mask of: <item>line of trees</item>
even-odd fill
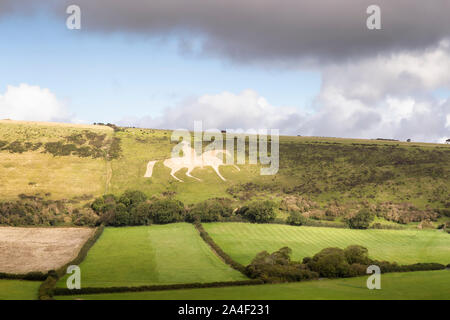
[[[214,198],[188,206],[184,205],[181,201],[171,198],[148,198],[143,192],[135,190],[129,190],[118,197],[111,194],[105,195],[94,200],[91,206],[92,210],[99,216],[98,224],[102,223],[108,226],[131,226],[157,224],[165,224],[184,221],[189,222],[243,221],[247,221],[255,223],[268,223],[273,222],[276,216],[275,211],[276,204],[270,201],[255,201],[234,211],[232,200],[224,198]]]

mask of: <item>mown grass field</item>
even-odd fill
[[[9,280],[0,280],[0,300],[36,300],[38,295],[38,289],[41,283],[36,281]]]
[[[59,156],[55,157],[50,154],[42,153],[42,148],[35,151],[29,151],[21,153],[12,153],[4,150],[0,152],[0,200],[8,200],[15,199],[20,194],[34,194],[39,193],[43,195],[50,192],[52,199],[71,198],[85,194],[100,195],[105,192],[107,175],[107,162],[102,159],[82,158],[74,156]],[[113,132],[111,128],[103,126],[93,126],[70,124],[49,123],[10,121],[0,120],[0,140],[10,143],[16,141],[24,143],[42,143],[58,141],[67,136],[87,130],[112,137]]]
[[[381,276],[381,290],[368,290],[366,286],[367,277],[350,278],[331,280],[318,280],[306,282],[281,284],[250,286],[198,289],[164,291],[154,292],[128,293],[107,294],[68,296],[57,296],[56,299],[67,300],[76,299],[97,300],[219,300],[223,299],[230,300],[325,300],[329,299],[338,300],[400,300],[404,299],[435,300],[450,300],[450,293],[448,286],[450,279],[450,270],[437,271],[387,274]]]
[[[312,256],[325,247],[337,247],[344,248],[349,245],[358,244],[369,249],[369,256],[374,259],[383,260],[405,264],[409,264],[421,262],[435,262],[445,264],[450,263],[450,234],[433,230],[358,230],[331,228],[305,227],[299,227],[283,225],[239,223],[204,223],[204,228],[221,248],[235,260],[245,265],[249,264],[256,254],[264,250],[272,252],[286,246],[293,250],[292,259],[299,260],[307,256]]]
[[[167,284],[182,283],[228,281],[246,279],[243,275],[223,263],[210,249],[199,236],[193,225],[184,223],[165,225],[158,225],[143,227],[106,228],[103,234],[89,252],[85,260],[81,265],[82,287],[140,286],[154,284]],[[66,287],[66,277],[59,281],[58,287]]]

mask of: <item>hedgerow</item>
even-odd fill
[[[198,222],[194,223],[194,225],[199,232],[201,237],[212,249],[216,254],[222,258],[225,263],[229,265],[234,269],[244,274],[246,274],[246,267],[241,264],[235,261],[218,246],[206,231],[203,227],[200,222]]]
[[[47,278],[48,274],[45,274],[41,272],[30,272],[25,274],[21,274],[1,273],[0,271],[0,279],[22,280],[35,281],[43,281]]]
[[[91,287],[83,288],[76,290],[72,290],[65,288],[54,288],[54,295],[72,295],[110,293],[135,292],[153,291],[176,290],[184,289],[207,288],[239,286],[257,285],[264,284],[264,281],[257,279],[253,279],[251,280],[246,280],[223,282],[201,283],[174,284],[168,285],[152,285],[148,286],[128,287]]]
[[[270,254],[265,251],[259,253],[245,269],[245,273],[248,277],[256,279],[261,279],[267,282],[300,281],[312,279],[320,277],[333,278],[339,278],[360,276],[365,275],[369,265],[376,265],[380,267],[382,273],[437,270],[445,269],[444,265],[436,263],[419,263],[408,265],[399,265],[394,262],[381,261],[371,260],[368,256],[368,250],[362,246],[356,245],[351,245],[344,249],[336,248],[325,248],[312,257],[305,257],[302,262],[298,261],[292,261],[290,257],[292,251],[287,246]]]

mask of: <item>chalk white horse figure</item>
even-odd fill
[[[186,144],[182,145],[183,156],[179,157],[174,157],[164,160],[163,159],[163,164],[167,167],[171,169],[170,175],[178,181],[183,182],[183,181],[175,176],[175,173],[182,169],[187,168],[186,176],[193,178],[199,181],[202,180],[191,175],[193,170],[198,167],[202,168],[208,166],[212,167],[219,177],[224,181],[227,180],[219,173],[219,166],[226,165],[223,161],[223,157],[219,158],[217,155],[221,153],[227,156],[231,156],[227,150],[213,150],[207,151],[198,156],[193,149]],[[151,177],[153,172],[153,167],[159,161],[150,161],[147,165],[147,170],[144,177]],[[233,165],[239,172],[240,168],[233,164]]]

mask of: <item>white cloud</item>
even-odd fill
[[[194,121],[198,120],[202,120],[204,129],[249,129],[272,128],[283,128],[285,132],[293,132],[298,125],[298,121],[303,117],[298,108],[282,106],[273,106],[263,97],[253,90],[246,90],[238,94],[225,92],[214,95],[204,95],[197,98],[193,98],[182,101],[179,105],[166,109],[161,117],[148,117],[139,119],[133,118],[126,119],[121,122],[122,124],[139,126],[172,129],[183,128],[192,129]]]
[[[446,88],[450,89],[450,47],[448,42],[444,41],[432,50],[426,50],[422,52],[406,52],[323,68],[323,85],[320,93],[315,101],[316,111],[300,129],[307,134],[329,136],[371,138],[381,137],[385,138],[406,139],[410,138],[417,141],[428,141],[433,142],[442,141],[442,136],[450,136],[449,128],[446,124],[447,116],[450,112],[450,99],[443,100],[433,96],[433,91],[439,89]]]
[[[21,84],[18,86],[7,86],[6,92],[2,95],[0,93],[0,118],[3,119],[24,120],[43,121],[70,121],[71,117],[64,103],[61,101],[48,89],[37,86],[33,86],[26,84]]]

